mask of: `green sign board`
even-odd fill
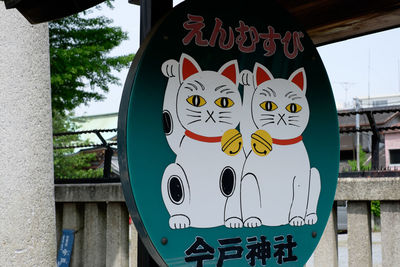
[[[204,0],[200,1],[186,1],[174,8],[151,33],[135,57],[125,86],[120,109],[118,141],[122,183],[128,207],[144,244],[158,263],[170,266],[303,266],[312,254],[323,232],[331,210],[337,183],[339,159],[339,134],[336,108],[328,77],[317,51],[307,34],[288,14],[272,1],[237,2]]]

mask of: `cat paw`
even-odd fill
[[[243,223],[241,219],[236,217],[232,217],[228,219],[225,222],[225,226],[229,228],[241,228],[243,227]]]
[[[244,226],[246,227],[253,228],[261,226],[261,220],[259,218],[255,217],[251,217],[249,218],[244,222]]]
[[[293,218],[292,218],[289,223],[292,226],[303,226],[304,224],[304,219],[298,216]]]
[[[252,73],[248,70],[243,70],[240,74],[240,83],[243,85],[248,86],[252,84]]]
[[[161,69],[164,76],[169,78],[173,77],[177,77],[178,75],[178,64],[179,64],[176,60],[172,59],[165,61],[162,65]]]
[[[317,214],[315,213],[310,213],[312,214],[308,214],[305,219],[305,224],[310,225],[312,225],[316,223],[318,219]]]
[[[190,220],[187,216],[183,215],[175,215],[171,217],[170,216],[169,223],[170,228],[175,229],[181,229],[188,228],[190,225]]]

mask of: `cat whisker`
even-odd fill
[[[186,116],[198,118],[202,117],[201,116],[200,114],[198,115],[187,114]]]
[[[231,111],[221,111],[223,112],[218,112],[218,114],[224,114],[231,113]]]
[[[275,114],[261,114],[261,116],[275,116]]]
[[[301,127],[300,126],[292,123],[289,123],[289,125],[297,127]]]
[[[226,118],[224,119],[229,118],[229,119],[233,117],[228,116],[219,116],[219,119],[223,119]]]
[[[259,119],[262,121],[267,120],[273,120],[275,119],[271,117],[269,118],[263,118]]]
[[[288,116],[288,118],[296,118],[300,116],[297,115],[291,115],[293,116]]]
[[[290,122],[298,122],[300,120],[292,119],[287,120]]]
[[[185,108],[187,109],[185,110],[196,113],[201,113],[201,111],[197,111]]]
[[[272,122],[267,122],[260,126],[262,127],[269,124],[274,123],[274,121],[270,121]]]
[[[201,119],[197,119],[197,120],[192,121],[187,124],[188,125],[201,121]]]
[[[226,121],[220,120],[217,122],[224,123],[232,125],[234,123],[231,123]]]

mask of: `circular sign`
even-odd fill
[[[155,260],[163,266],[303,266],[311,255],[323,232],[331,210],[336,188],[339,162],[339,138],[337,113],[328,77],[317,51],[304,30],[283,10],[273,2],[257,1],[250,2],[208,1],[186,1],[174,8],[151,33],[135,57],[124,90],[120,109],[118,138],[121,178],[128,207],[143,242]]]

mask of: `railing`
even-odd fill
[[[58,246],[62,229],[70,229],[75,231],[75,240],[71,257],[71,267],[79,266],[114,267],[132,267],[136,266],[137,260],[137,234],[133,226],[129,227],[129,217],[120,183],[110,183],[108,184],[89,184],[55,185],[56,215],[56,223]]]
[[[347,227],[348,237],[347,241],[348,257],[348,267],[366,267],[373,266],[372,249],[372,238],[370,202],[373,200],[380,200],[381,216],[381,244],[382,266],[387,267],[400,266],[400,177],[389,177],[387,178],[340,178],[338,184],[335,200],[347,200]],[[338,266],[338,242],[337,219],[336,209],[332,209],[328,224],[314,254],[314,266],[319,267],[334,267]]]
[[[81,183],[114,183],[120,181],[119,174],[112,174],[112,159],[113,155],[116,150],[117,142],[108,140],[106,140],[102,134],[103,133],[117,132],[117,129],[94,129],[84,131],[68,132],[54,133],[53,135],[54,141],[58,144],[53,147],[54,150],[72,149],[81,148],[89,149],[102,148],[104,149],[104,155],[102,155],[102,160],[104,164],[103,171],[103,175],[99,177],[92,177],[88,178],[78,177],[55,177],[55,183],[58,184]],[[82,140],[74,142],[68,141],[64,145],[59,139],[57,143],[57,138],[74,135],[74,136],[91,135],[89,134],[95,135],[101,143],[90,143],[86,141]]]
[[[72,229],[76,231],[71,266],[136,266],[137,260],[137,234],[133,227],[129,236],[128,214],[120,183],[112,184],[96,184],[56,185],[55,189],[57,220],[57,233],[60,234],[62,229]],[[364,267],[373,266],[372,254],[370,201],[375,200],[381,200],[381,229],[382,267],[389,267],[400,266],[400,177],[388,177],[386,178],[340,178],[338,184],[335,200],[347,201],[347,231],[348,267]],[[336,209],[333,209],[324,233],[313,257],[315,267],[338,267],[338,238]]]

